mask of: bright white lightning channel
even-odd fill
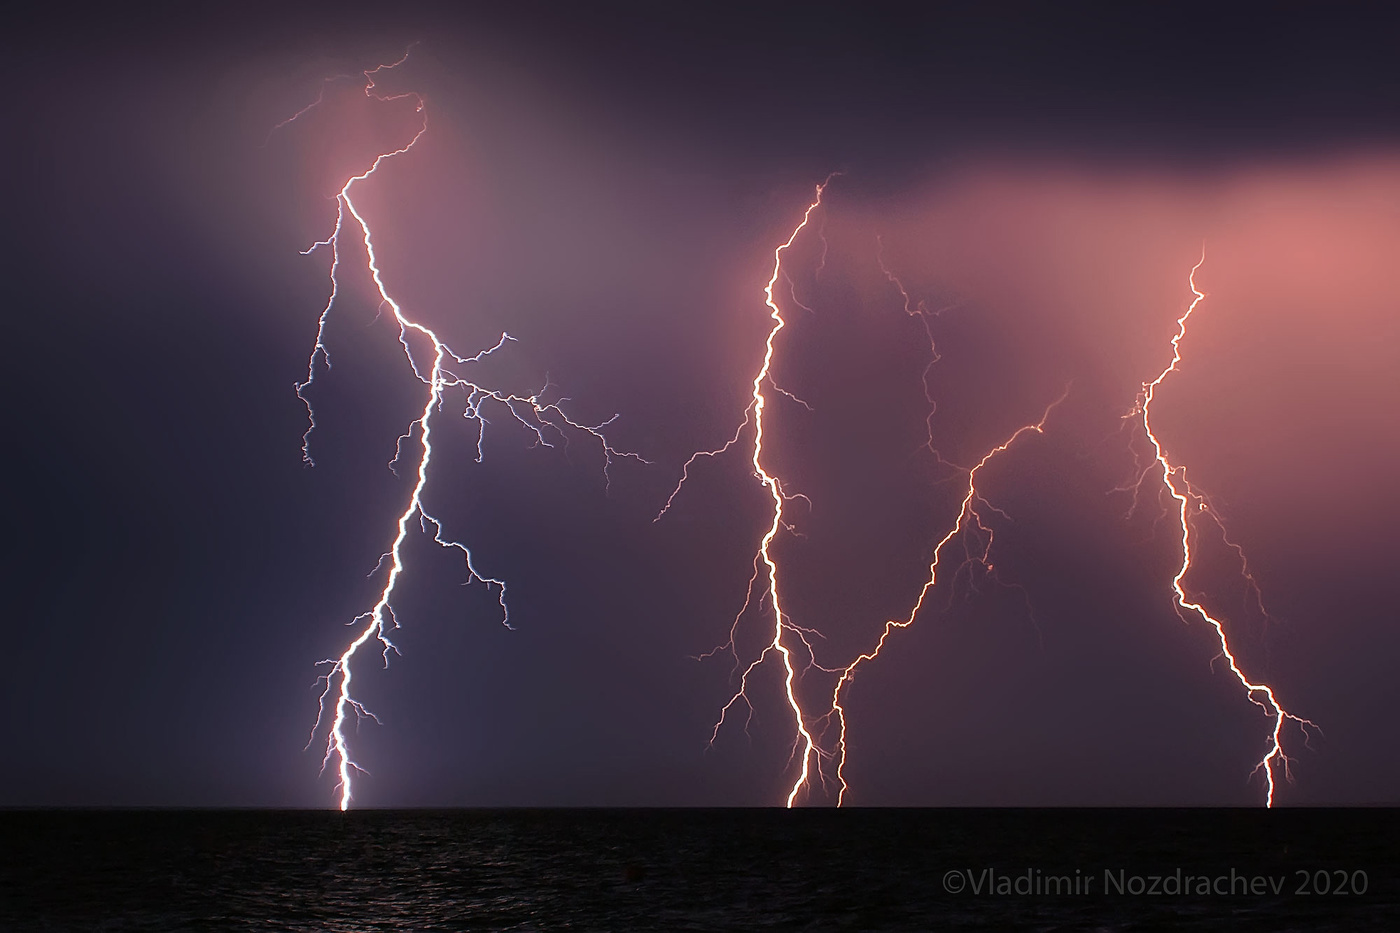
[[[308,745],[313,744],[329,716],[322,770],[335,768],[340,810],[347,810],[353,797],[353,775],[365,771],[350,754],[346,727],[353,713],[356,724],[366,717],[379,721],[352,693],[352,662],[358,652],[374,640],[387,667],[390,652],[399,653],[389,633],[399,627],[392,600],[405,569],[401,552],[415,518],[419,529],[441,546],[461,552],[469,579],[495,589],[505,626],[511,628],[504,581],[480,572],[467,545],[444,536],[443,523],[426,510],[422,499],[432,458],[433,414],[443,411],[448,390],[462,390],[461,415],[476,425],[477,462],[481,462],[486,406],[496,406],[534,434],[537,445],[552,447],[551,437],[567,441],[569,432],[588,434],[603,452],[605,481],[615,459],[625,458],[647,463],[639,455],[614,448],[601,432],[617,415],[595,426],[576,421],[562,411],[563,398],[551,393],[549,382],[528,397],[483,386],[466,375],[470,367],[516,339],[504,332],[494,345],[468,357],[454,351],[431,327],[410,318],[385,286],[368,221],[355,202],[351,193],[390,160],[410,152],[427,130],[424,99],[416,93],[383,95],[376,92],[375,75],[403,64],[408,58],[407,51],[399,61],[364,71],[366,96],[378,101],[412,100],[422,123],[406,145],[377,155],[367,170],[348,179],[336,195],[337,214],[332,234],[302,252],[306,255],[323,248],[331,249],[330,294],[320,317],[305,380],[295,383],[296,395],[307,405],[308,425],[301,448],[305,462],[313,466],[309,439],[317,424],[307,393],[321,365],[328,371],[332,365],[326,343],[326,325],[340,292],[338,273],[346,254],[341,234],[356,231],[364,246],[363,258],[378,294],[381,312],[387,308],[398,327],[398,339],[411,371],[428,388],[421,410],[398,440],[392,470],[405,454],[405,442],[417,441],[418,457],[411,494],[397,520],[392,543],[371,572],[377,572],[388,563],[387,578],[375,604],[350,622],[359,632],[339,656],[318,662],[329,669],[317,680],[324,685]],[[328,78],[318,99],[273,129],[291,124],[324,101],[326,85],[344,77]]]

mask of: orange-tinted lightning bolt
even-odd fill
[[[1272,721],[1267,750],[1252,773],[1263,772],[1267,783],[1266,806],[1273,807],[1279,770],[1291,783],[1290,760],[1283,750],[1283,731],[1288,721],[1294,722],[1307,740],[1309,728],[1317,729],[1316,724],[1291,713],[1281,706],[1272,687],[1262,682],[1254,682],[1243,672],[1231,647],[1221,619],[1214,616],[1200,603],[1187,596],[1182,582],[1193,566],[1193,544],[1196,522],[1203,517],[1209,518],[1224,532],[1223,524],[1207,498],[1189,483],[1185,467],[1171,462],[1161,441],[1152,428],[1151,412],[1157,391],[1169,375],[1177,371],[1182,359],[1180,348],[1190,318],[1206,295],[1196,288],[1194,276],[1206,259],[1203,248],[1200,260],[1193,266],[1188,280],[1194,298],[1177,321],[1177,331],[1171,340],[1173,352],[1171,363],[1151,381],[1146,383],[1129,418],[1138,417],[1154,453],[1154,459],[1140,475],[1134,491],[1159,467],[1164,490],[1175,500],[1181,535],[1181,562],[1171,582],[1175,610],[1185,620],[1187,614],[1194,614],[1213,628],[1220,647],[1220,653],[1252,702],[1261,708]],[[1240,556],[1243,575],[1261,609],[1262,601],[1253,576],[1245,562],[1242,548],[1227,537],[1225,542]]]
[[[929,568],[929,575],[908,615],[903,620],[888,620],[874,649],[860,655],[843,669],[833,689],[831,704],[838,726],[838,738],[835,752],[836,776],[839,787],[837,805],[842,806],[848,787],[844,774],[847,751],[847,717],[841,698],[861,665],[878,657],[891,634],[897,629],[909,628],[922,610],[926,599],[939,581],[945,548],[961,535],[975,536],[978,544],[965,547],[965,558],[953,572],[954,580],[968,565],[980,565],[990,572],[994,569],[990,559],[995,531],[985,522],[980,509],[986,508],[1004,516],[1003,512],[984,498],[977,488],[979,472],[998,455],[1006,451],[1024,435],[1043,432],[1050,413],[1069,395],[1067,391],[1046,407],[1038,421],[1022,425],[1004,441],[991,449],[972,468],[960,468],[965,475],[965,487],[958,515],[954,525],[934,547]]]
[[[742,702],[753,712],[747,694],[749,676],[774,653],[782,660],[786,700],[795,720],[794,757],[800,760],[799,774],[785,801],[792,808],[800,790],[807,784],[814,762],[820,753],[795,690],[797,673],[787,636],[793,636],[806,643],[805,635],[811,632],[796,626],[784,612],[780,596],[778,568],[769,548],[780,530],[789,527],[784,518],[784,504],[802,496],[785,493],[781,478],[769,472],[763,461],[768,388],[806,404],[775,384],[771,375],[776,338],[786,324],[774,293],[782,271],[782,257],[808,225],[820,202],[830,177],[816,187],[816,195],[785,242],[774,249],[773,271],[763,292],[772,324],[765,339],[763,360],[752,382],[751,401],[734,436],[718,449],[697,452],[685,462],[680,480],[657,517],[657,521],[670,509],[697,458],[718,456],[738,443],[747,425],[753,424],[752,466],[755,475],[770,494],[772,505],[771,520],[759,543],[746,598],[732,626],[729,643],[718,649],[735,653],[735,629],[752,604],[754,588],[761,575],[766,577],[766,587],[758,602],[768,602],[773,614],[772,638],[755,659],[744,668],[738,690],[722,708],[711,738],[713,742],[733,706]]]
[[[399,342],[412,373],[428,388],[422,408],[398,441],[391,470],[403,454],[404,442],[417,436],[419,451],[412,490],[398,519],[392,542],[371,573],[388,564],[388,573],[375,605],[351,621],[361,629],[339,656],[319,662],[328,667],[308,748],[331,710],[322,769],[335,768],[340,810],[350,807],[353,775],[364,770],[350,755],[346,728],[352,713],[357,723],[366,717],[378,720],[352,693],[352,659],[369,642],[376,641],[387,666],[390,652],[399,651],[388,634],[399,625],[391,602],[405,569],[401,549],[414,522],[437,543],[462,554],[468,579],[496,589],[504,625],[510,626],[504,581],[480,573],[466,544],[444,537],[443,523],[428,512],[423,501],[432,455],[433,414],[442,412],[448,390],[461,390],[462,417],[477,424],[477,461],[481,460],[485,423],[484,407],[492,403],[534,434],[537,445],[554,446],[549,439],[556,435],[567,442],[568,432],[582,432],[595,440],[604,453],[604,475],[617,457],[643,461],[639,455],[613,449],[600,430],[618,416],[596,425],[577,422],[564,413],[548,382],[536,393],[524,396],[483,386],[466,377],[467,368],[515,339],[504,332],[494,346],[468,357],[455,352],[428,326],[412,319],[386,289],[368,221],[353,201],[354,187],[374,175],[387,160],[409,153],[428,129],[426,115],[406,145],[377,155],[367,170],[348,179],[336,195],[337,211],[333,233],[303,252],[310,253],[325,246],[331,248],[330,295],[321,315],[305,381],[296,383],[296,393],[307,407],[309,426],[303,438],[303,458],[311,465],[310,436],[317,423],[306,392],[312,385],[320,362],[329,370],[330,360],[325,341],[327,321],[339,294],[338,270],[348,246],[340,240],[348,225],[357,231],[363,246],[364,262],[377,291],[381,310],[388,309],[397,325]],[[405,63],[408,51],[399,61],[364,71],[366,96],[379,101],[412,100],[417,114],[424,115],[425,101],[415,93],[383,95],[376,92],[375,75]],[[324,82],[317,100],[273,128],[286,127],[324,101],[326,88],[334,78]]]

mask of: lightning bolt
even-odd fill
[[[1291,760],[1283,750],[1283,732],[1288,722],[1295,722],[1307,742],[1310,729],[1320,731],[1316,724],[1291,713],[1280,704],[1272,687],[1265,683],[1252,681],[1243,671],[1231,646],[1222,620],[1209,612],[1202,603],[1188,596],[1182,583],[1194,565],[1194,544],[1197,520],[1208,519],[1214,523],[1241,561],[1241,573],[1262,612],[1262,597],[1241,547],[1228,537],[1221,518],[1204,494],[1194,488],[1187,478],[1185,466],[1173,464],[1152,425],[1151,413],[1157,392],[1169,375],[1176,372],[1182,360],[1180,344],[1185,337],[1189,320],[1205,296],[1196,286],[1194,276],[1206,260],[1203,247],[1201,257],[1191,270],[1188,281],[1194,298],[1177,321],[1177,330],[1171,341],[1173,352],[1171,362],[1151,381],[1144,384],[1134,408],[1126,418],[1137,418],[1155,456],[1133,485],[1134,505],[1141,485],[1155,472],[1160,471],[1162,489],[1176,502],[1175,511],[1180,530],[1181,561],[1171,582],[1174,609],[1185,622],[1189,616],[1196,616],[1214,629],[1222,657],[1245,691],[1248,699],[1263,710],[1272,722],[1267,751],[1250,774],[1263,773],[1267,784],[1266,807],[1274,806],[1278,772],[1291,782]]]
[[[1005,440],[991,449],[971,468],[958,468],[964,474],[965,484],[959,511],[954,525],[933,548],[928,577],[908,615],[903,619],[887,621],[875,647],[860,655],[843,669],[833,689],[830,715],[835,715],[838,727],[837,747],[835,753],[837,782],[839,786],[837,805],[842,806],[848,787],[844,774],[847,751],[847,716],[841,700],[860,666],[876,659],[894,631],[911,627],[924,607],[925,601],[939,581],[945,548],[960,536],[977,541],[964,545],[964,559],[953,572],[953,580],[976,564],[990,574],[995,571],[990,556],[996,534],[982,514],[983,507],[1005,518],[1007,514],[989,502],[977,489],[978,474],[995,458],[1006,451],[1025,435],[1043,433],[1051,413],[1069,395],[1067,390],[1045,408],[1039,420],[1020,426]]]
[[[388,572],[376,603],[349,623],[360,631],[339,656],[318,662],[328,670],[317,679],[324,684],[307,747],[314,743],[329,715],[322,772],[331,767],[338,774],[339,809],[347,810],[353,797],[353,775],[365,771],[351,755],[346,729],[353,714],[357,726],[365,717],[379,721],[352,693],[352,661],[360,650],[375,641],[387,667],[390,652],[399,653],[389,633],[400,626],[393,610],[393,596],[405,570],[401,549],[414,523],[438,545],[461,553],[469,582],[479,582],[496,592],[503,624],[511,629],[505,582],[480,572],[467,545],[444,536],[443,524],[422,503],[432,457],[433,414],[443,412],[449,390],[461,396],[462,418],[476,423],[478,463],[482,460],[486,405],[496,406],[534,434],[536,445],[551,447],[556,436],[567,444],[569,433],[583,433],[598,444],[604,456],[604,477],[618,457],[648,463],[637,454],[613,448],[601,431],[619,416],[595,425],[578,422],[565,413],[549,382],[532,395],[521,395],[484,386],[467,377],[468,368],[516,339],[503,332],[496,344],[469,357],[453,351],[432,328],[409,317],[385,286],[368,221],[355,204],[352,193],[358,184],[368,181],[387,161],[408,154],[428,130],[424,99],[415,92],[387,95],[376,92],[375,76],[405,63],[413,46],[399,60],[363,71],[365,96],[381,102],[411,100],[422,122],[408,143],[377,155],[363,173],[350,177],[336,194],[337,213],[332,233],[302,252],[331,249],[330,294],[320,316],[305,379],[295,384],[295,392],[307,408],[309,424],[302,443],[303,460],[313,465],[309,439],[317,424],[307,393],[320,367],[330,370],[330,357],[325,341],[327,323],[340,291],[338,273],[345,256],[342,235],[348,232],[362,241],[364,261],[379,296],[381,312],[387,308],[398,328],[398,340],[413,375],[427,387],[422,409],[397,442],[392,470],[403,455],[405,442],[417,438],[417,461],[413,487],[397,522],[392,542],[371,573],[377,573],[387,562]],[[326,79],[316,100],[274,127],[274,131],[294,122],[324,102],[327,87],[342,76]]]
[[[659,521],[669,510],[689,477],[692,466],[701,458],[713,458],[738,445],[747,427],[753,426],[753,443],[750,457],[754,474],[769,493],[772,505],[770,522],[759,542],[745,599],[731,627],[729,642],[701,657],[708,657],[725,650],[733,654],[739,664],[735,637],[740,622],[753,604],[753,596],[760,577],[767,579],[758,603],[768,602],[773,614],[772,638],[743,670],[737,692],[723,705],[711,737],[712,744],[733,708],[742,702],[752,715],[753,708],[747,694],[750,676],[770,657],[777,654],[782,663],[784,694],[795,723],[793,758],[800,758],[799,775],[785,802],[791,809],[801,788],[806,785],[815,759],[821,754],[795,689],[797,672],[789,636],[804,642],[810,656],[811,647],[805,636],[813,633],[794,624],[782,607],[778,577],[778,567],[771,553],[771,544],[782,529],[791,527],[785,520],[784,505],[793,499],[806,497],[785,492],[781,478],[767,470],[763,460],[768,399],[764,389],[773,390],[802,404],[807,404],[776,384],[771,373],[775,350],[775,342],[786,323],[774,292],[782,272],[782,257],[809,224],[833,175],[816,187],[814,197],[784,243],[774,249],[773,270],[764,289],[764,301],[772,323],[765,340],[762,361],[752,381],[751,400],[734,435],[718,449],[695,452],[683,465],[681,478],[655,519]]]
[[[717,457],[739,444],[747,428],[753,427],[752,465],[754,474],[768,491],[772,505],[770,522],[759,542],[745,599],[730,628],[729,640],[701,657],[727,652],[735,658],[739,688],[722,707],[709,739],[712,745],[734,708],[743,705],[751,718],[754,709],[747,693],[752,675],[775,654],[781,663],[784,695],[794,723],[793,751],[788,765],[797,762],[796,774],[784,802],[791,809],[805,791],[810,793],[814,776],[825,786],[827,778],[823,763],[835,759],[839,807],[845,796],[846,716],[840,700],[860,665],[876,658],[893,630],[911,625],[937,581],[945,548],[960,536],[978,536],[977,554],[969,542],[961,569],[978,563],[991,573],[990,554],[995,533],[981,512],[983,508],[1006,516],[977,491],[977,477],[985,465],[1027,433],[1041,433],[1050,414],[1064,396],[1047,407],[1039,420],[1022,426],[970,468],[957,467],[941,457],[933,445],[932,424],[934,402],[929,381],[930,368],[940,359],[929,320],[947,309],[929,310],[922,301],[915,304],[898,278],[884,265],[882,240],[876,257],[881,271],[902,296],[904,313],[919,319],[929,340],[930,358],[920,377],[929,406],[927,447],[941,464],[951,466],[965,476],[967,485],[955,526],[935,545],[929,577],[907,619],[888,622],[877,646],[842,668],[819,665],[810,636],[821,637],[816,631],[797,625],[782,608],[778,567],[771,553],[771,544],[782,529],[791,530],[783,509],[790,500],[806,497],[785,491],[782,479],[764,464],[765,414],[768,400],[764,389],[771,389],[810,409],[807,404],[774,382],[772,372],[776,339],[786,323],[775,295],[784,255],[810,223],[833,176],[826,178],[785,242],[775,248],[772,272],[763,293],[772,323],[765,341],[765,351],[752,383],[751,401],[736,432],[719,448],[696,452],[683,465],[680,479],[655,520],[659,520],[669,511],[698,459]],[[798,670],[793,660],[797,642],[808,659],[804,672],[814,669],[838,676],[829,711],[819,717],[808,715],[797,695]],[[757,603],[771,605],[773,626],[770,640],[746,666],[740,661],[736,641],[739,624],[753,605],[756,588],[760,591]],[[823,747],[822,740],[833,715],[838,718],[838,739],[834,750]],[[826,243],[823,235],[822,267],[826,259]]]

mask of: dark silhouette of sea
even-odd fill
[[[946,930],[1126,931],[1227,929],[1389,931],[1400,929],[1400,811],[1380,808],[1348,810],[584,810],[318,811],[214,810],[0,810],[0,931],[291,931],[350,933],[433,931]]]

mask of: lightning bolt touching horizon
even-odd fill
[[[712,744],[732,708],[741,701],[753,710],[747,695],[749,676],[774,653],[780,657],[784,673],[783,682],[786,702],[794,717],[796,734],[792,757],[801,761],[799,778],[786,799],[786,806],[792,808],[800,788],[806,784],[814,759],[822,753],[808,727],[808,721],[794,688],[798,673],[793,661],[793,650],[785,638],[789,633],[811,648],[805,637],[813,632],[796,626],[782,608],[778,579],[778,567],[769,548],[780,530],[791,527],[784,521],[784,504],[802,495],[785,493],[781,478],[769,472],[762,461],[767,402],[764,385],[808,408],[807,404],[775,383],[771,373],[777,335],[787,326],[774,292],[782,272],[782,257],[810,222],[814,212],[821,206],[822,196],[834,173],[816,187],[815,195],[785,242],[774,249],[773,270],[764,290],[764,303],[772,323],[765,339],[763,359],[752,381],[751,400],[734,435],[719,448],[696,452],[683,465],[681,478],[654,520],[658,521],[666,514],[689,477],[689,471],[698,459],[716,457],[738,444],[746,428],[753,426],[753,444],[750,458],[754,474],[769,493],[772,504],[771,519],[759,542],[745,599],[731,627],[729,641],[701,657],[709,657],[720,651],[731,651],[739,663],[735,641],[737,626],[752,605],[755,586],[766,569],[766,584],[758,604],[768,603],[773,613],[772,637],[754,660],[746,666],[739,680],[739,689],[722,708],[711,737]]]
[[[321,772],[333,766],[338,776],[339,808],[345,811],[352,800],[352,776],[365,771],[350,754],[345,726],[353,713],[357,726],[365,717],[379,721],[352,693],[352,658],[372,640],[377,642],[386,667],[390,652],[399,653],[389,633],[399,627],[391,601],[404,569],[401,549],[415,517],[420,530],[440,546],[461,552],[469,582],[478,582],[495,589],[505,627],[511,628],[505,581],[481,573],[467,545],[444,536],[443,523],[426,509],[422,501],[432,455],[432,414],[443,411],[448,390],[461,390],[461,417],[476,424],[478,463],[482,460],[485,424],[484,407],[492,403],[534,434],[536,446],[552,447],[554,434],[567,443],[568,432],[581,432],[597,442],[603,454],[605,480],[615,459],[624,458],[648,463],[639,455],[613,448],[601,431],[619,416],[594,425],[573,420],[559,407],[566,399],[551,395],[549,382],[532,395],[522,395],[482,386],[464,375],[467,369],[516,339],[503,332],[496,344],[469,357],[453,351],[431,327],[409,317],[385,286],[368,221],[353,200],[352,189],[375,174],[385,162],[409,152],[428,130],[424,98],[415,92],[389,95],[376,92],[375,75],[406,63],[413,45],[399,60],[363,71],[365,96],[380,102],[411,100],[422,122],[408,143],[377,155],[363,173],[350,177],[335,195],[337,210],[333,233],[302,252],[306,255],[327,247],[331,249],[330,294],[320,317],[305,380],[295,383],[295,393],[307,408],[309,424],[302,443],[303,461],[314,466],[309,445],[317,421],[306,391],[312,386],[320,364],[328,371],[332,365],[325,341],[327,323],[341,288],[337,274],[344,255],[341,236],[348,228],[359,231],[365,265],[377,292],[381,312],[387,308],[397,326],[399,343],[413,375],[428,388],[423,406],[397,443],[391,470],[403,454],[404,442],[418,437],[418,454],[414,484],[402,512],[398,515],[393,541],[371,572],[371,576],[388,563],[387,577],[375,605],[349,622],[360,631],[339,656],[318,662],[329,669],[317,679],[324,684],[307,747],[314,743],[331,708]],[[328,85],[344,76],[326,79],[316,100],[273,128],[274,132],[298,120],[323,102]]]
[[[794,807],[804,790],[810,791],[813,774],[825,785],[824,761],[836,760],[837,806],[842,805],[847,787],[843,772],[846,753],[846,718],[840,701],[858,666],[877,657],[893,629],[911,626],[937,580],[944,548],[960,534],[974,530],[982,536],[980,557],[969,551],[963,566],[978,562],[991,573],[990,553],[995,533],[983,518],[980,507],[1004,514],[979,494],[975,484],[981,468],[1027,433],[1041,433],[1052,410],[1064,399],[1064,395],[1047,407],[1038,421],[1023,425],[971,468],[958,467],[943,458],[933,444],[932,419],[936,405],[929,382],[929,372],[940,358],[929,319],[947,308],[929,311],[923,302],[914,303],[900,281],[883,262],[883,241],[877,238],[879,270],[902,296],[905,315],[919,318],[929,342],[930,357],[921,374],[922,389],[929,406],[926,446],[938,462],[967,475],[967,486],[954,527],[934,546],[930,575],[907,619],[888,622],[875,648],[843,666],[829,667],[817,663],[812,637],[821,633],[798,625],[783,611],[776,563],[770,548],[779,531],[792,528],[785,518],[784,504],[803,495],[785,491],[780,477],[770,472],[763,462],[766,402],[765,385],[810,410],[811,406],[776,383],[771,375],[777,336],[787,324],[774,292],[782,271],[783,256],[811,221],[834,174],[817,186],[815,196],[784,243],[775,248],[772,272],[764,289],[764,303],[772,323],[765,340],[764,355],[752,383],[751,400],[735,433],[721,447],[692,454],[682,467],[680,480],[654,520],[659,521],[670,509],[690,475],[690,469],[699,459],[718,457],[739,443],[747,428],[753,426],[752,468],[772,499],[771,519],[759,542],[745,599],[731,625],[728,641],[700,657],[705,659],[723,651],[734,655],[739,688],[722,707],[709,739],[712,746],[733,708],[741,702],[753,713],[748,694],[750,676],[775,653],[782,662],[784,696],[795,725],[793,749],[788,763],[801,762],[785,798],[786,808]],[[795,645],[788,639],[796,639],[809,660],[803,672],[814,669],[839,676],[832,692],[831,710],[815,718],[806,713],[795,689],[799,674],[794,662]],[[773,614],[772,637],[746,666],[739,658],[736,640],[739,623],[754,604],[754,592],[761,578],[765,578],[757,604],[768,603]],[[836,749],[825,749],[815,727],[829,724],[834,714],[840,724]],[[824,236],[820,270],[825,266],[827,245]],[[798,307],[810,310],[793,296]]]
[[[842,806],[848,787],[844,774],[847,751],[847,716],[841,700],[860,666],[879,657],[889,637],[894,631],[911,627],[922,610],[927,596],[938,583],[944,548],[960,535],[976,533],[980,538],[977,552],[968,549],[964,560],[954,571],[954,580],[966,568],[974,564],[981,565],[989,574],[995,570],[990,557],[995,535],[993,528],[987,524],[979,507],[984,507],[1004,517],[1005,513],[987,500],[977,489],[978,474],[993,459],[1006,451],[1023,436],[1031,433],[1042,434],[1051,412],[1069,396],[1067,390],[1045,408],[1039,420],[1020,426],[1008,437],[989,451],[971,468],[958,468],[965,474],[966,482],[957,518],[953,526],[933,548],[928,577],[908,615],[903,620],[888,620],[874,648],[861,654],[842,670],[832,692],[831,711],[837,718],[836,778],[839,785],[837,807]],[[948,463],[940,455],[939,462]]]
[[[754,674],[776,659],[792,730],[792,752],[782,773],[793,777],[784,800],[788,809],[813,798],[815,780],[830,795],[828,779],[834,776],[836,806],[842,806],[850,788],[847,781],[849,691],[859,669],[880,657],[894,631],[912,627],[939,581],[950,581],[955,594],[965,572],[970,585],[996,577],[992,554],[997,525],[989,516],[1010,517],[988,499],[978,480],[986,466],[1030,434],[1041,434],[1070,389],[968,466],[945,460],[934,444],[935,401],[929,372],[940,359],[931,319],[942,313],[914,300],[885,262],[883,239],[876,254],[880,272],[902,297],[904,314],[920,319],[932,355],[922,371],[928,452],[961,480],[956,517],[944,534],[932,533],[927,576],[906,616],[887,620],[873,646],[846,663],[818,662],[817,630],[799,625],[786,611],[773,544],[783,531],[800,536],[786,510],[790,502],[807,497],[789,489],[764,452],[774,392],[811,411],[812,406],[775,380],[773,371],[786,305],[812,311],[793,294],[780,302],[776,292],[781,278],[793,286],[784,264],[788,252],[810,226],[822,239],[821,270],[826,264],[825,209],[814,223],[834,173],[823,181],[785,240],[774,248],[771,273],[762,292],[769,325],[740,424],[720,447],[691,454],[654,522],[669,512],[699,459],[715,458],[752,439],[746,456],[771,505],[754,553],[745,599],[730,625],[728,642],[701,656],[732,653],[738,687],[720,709],[709,740],[712,746],[739,705],[756,714],[749,690]],[[429,326],[412,316],[389,294],[368,220],[353,197],[385,164],[414,150],[429,128],[424,97],[415,92],[388,94],[379,91],[375,77],[407,63],[413,45],[396,61],[363,70],[365,97],[380,103],[409,102],[420,122],[406,143],[377,153],[363,172],[350,176],[334,195],[336,214],[332,232],[301,253],[330,249],[329,295],[320,313],[305,376],[293,386],[308,415],[301,450],[305,464],[315,466],[310,443],[318,422],[309,396],[318,375],[331,369],[326,328],[341,293],[341,261],[358,263],[374,285],[379,313],[392,318],[405,362],[426,390],[421,407],[397,440],[390,467],[397,477],[400,461],[415,461],[411,488],[388,545],[369,575],[387,570],[375,604],[349,621],[356,634],[340,654],[320,661],[318,710],[306,747],[326,736],[321,771],[333,770],[341,811],[351,805],[354,777],[366,771],[351,755],[348,727],[376,717],[352,691],[352,660],[373,641],[387,668],[390,653],[400,653],[390,634],[400,627],[393,604],[405,570],[402,548],[414,524],[438,546],[460,552],[468,583],[479,582],[497,597],[503,626],[512,628],[505,581],[481,572],[468,546],[452,537],[424,502],[433,453],[434,417],[452,405],[476,431],[476,462],[482,462],[487,413],[501,411],[534,435],[535,446],[551,447],[581,432],[600,447],[605,483],[617,458],[647,463],[640,455],[614,448],[602,432],[618,415],[596,424],[574,420],[561,407],[566,401],[549,381],[527,395],[483,385],[472,376],[472,368],[516,340],[508,333],[473,355],[458,354]],[[1179,369],[1189,320],[1205,296],[1193,279],[1205,260],[1204,248],[1188,279],[1194,299],[1176,321],[1171,362],[1143,387],[1125,421],[1140,426],[1145,444],[1133,443],[1137,481],[1120,489],[1133,493],[1132,513],[1145,486],[1160,473],[1159,500],[1180,526],[1181,557],[1171,581],[1174,610],[1185,623],[1198,618],[1213,628],[1221,659],[1271,724],[1267,750],[1251,772],[1266,781],[1266,807],[1274,806],[1279,777],[1293,781],[1284,735],[1291,721],[1307,743],[1318,725],[1284,709],[1270,684],[1246,676],[1222,620],[1186,591],[1184,580],[1197,564],[1200,521],[1210,521],[1237,557],[1243,582],[1266,620],[1262,594],[1241,546],[1231,538],[1211,500],[1188,481],[1185,466],[1172,462],[1151,420],[1158,390]],[[762,616],[765,638],[755,656],[736,647],[742,620]],[[342,74],[324,80],[316,99],[273,127],[268,138],[320,107]],[[811,687],[801,685],[811,677],[834,679],[828,708],[824,691],[814,714]],[[963,559],[950,569],[949,552],[960,548]]]
[[[1180,344],[1185,337],[1189,319],[1205,296],[1196,286],[1195,275],[1205,261],[1204,246],[1200,258],[1192,268],[1188,280],[1194,298],[1177,320],[1177,331],[1170,341],[1173,349],[1172,360],[1154,379],[1144,384],[1134,408],[1125,418],[1137,418],[1153,452],[1153,458],[1132,486],[1135,508],[1140,487],[1156,469],[1160,469],[1163,490],[1176,502],[1176,512],[1181,533],[1181,561],[1171,581],[1174,609],[1184,622],[1192,614],[1212,627],[1229,670],[1244,688],[1248,699],[1266,713],[1272,721],[1267,751],[1250,774],[1263,772],[1267,786],[1265,805],[1272,809],[1276,790],[1276,769],[1280,767],[1285,778],[1292,782],[1291,760],[1283,750],[1283,730],[1289,721],[1296,724],[1307,742],[1310,729],[1321,731],[1315,723],[1291,713],[1280,704],[1272,687],[1262,682],[1253,682],[1245,675],[1231,646],[1222,620],[1211,614],[1202,603],[1188,596],[1182,582],[1193,566],[1193,535],[1196,519],[1210,518],[1220,531],[1226,544],[1237,554],[1241,562],[1241,573],[1262,612],[1262,595],[1246,560],[1242,547],[1228,537],[1222,520],[1205,495],[1193,487],[1187,478],[1185,466],[1173,464],[1151,424],[1151,410],[1158,390],[1170,374],[1177,372],[1182,359]]]

